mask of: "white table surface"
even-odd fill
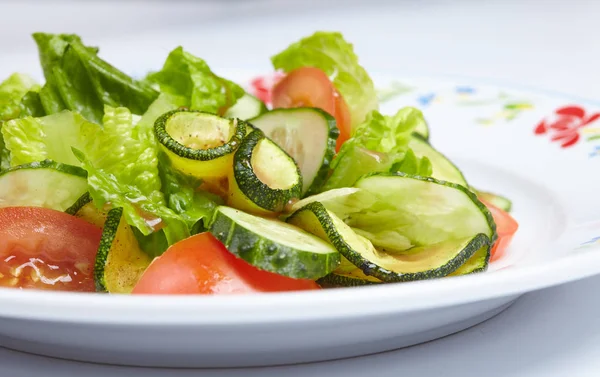
[[[171,29],[193,24],[200,28],[206,20],[218,21],[220,17],[289,17],[289,28],[273,34],[277,39],[318,28],[340,29],[354,42],[364,64],[369,67],[495,78],[600,100],[598,65],[600,54],[597,41],[600,36],[600,1],[499,0],[411,1],[347,1],[342,9],[341,1],[325,6],[314,0],[281,2],[275,1],[150,2],[132,1],[45,1],[13,2],[0,0],[0,59],[6,54],[32,50],[29,34],[33,31],[71,31],[93,39],[117,38],[160,28]],[[600,376],[600,276],[578,282],[526,295],[504,313],[489,321],[464,332],[433,342],[401,350],[359,358],[329,362],[285,367],[226,370],[167,370],[117,367],[58,360],[16,352],[0,348],[0,377],[59,376],[209,376],[228,377],[311,376],[348,377],[374,375],[382,377],[393,376],[529,377]],[[376,50],[386,43],[397,45],[399,59],[380,59]]]

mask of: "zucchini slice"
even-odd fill
[[[322,278],[317,281],[321,286],[326,288],[345,287],[353,287],[371,285],[382,284],[382,281],[374,277],[365,275],[360,269],[349,262],[346,258],[342,257],[340,265],[337,269],[330,274]]]
[[[114,208],[108,212],[96,258],[94,272],[96,287],[97,291],[121,294],[130,293],[145,270],[149,265],[151,261],[150,257],[141,250],[135,237],[129,225],[122,218],[122,208]]]
[[[74,205],[88,190],[87,173],[83,168],[60,163],[50,160],[44,160],[14,167],[0,172],[0,207],[19,206],[26,206],[43,207],[61,211],[65,211]]]
[[[258,217],[229,207],[221,206],[217,209],[210,228],[210,232],[225,245],[230,252],[258,268],[289,277],[315,280],[332,272],[340,264],[340,255],[332,245],[298,228],[281,221]]]
[[[460,170],[445,156],[430,145],[427,140],[418,135],[413,134],[409,142],[409,146],[418,158],[427,157],[430,161],[433,169],[432,177],[442,181],[450,182],[462,185],[468,187],[466,179]]]
[[[453,272],[463,264],[478,250],[483,247],[489,247],[489,238],[484,234],[479,234],[461,239],[453,239],[427,246],[416,247],[402,252],[387,253],[377,250],[369,240],[357,234],[340,219],[318,202],[312,202],[290,216],[287,221],[316,235],[327,238],[348,261],[358,267],[365,275],[374,277],[384,282],[402,282],[443,277]]]
[[[476,195],[480,198],[489,203],[509,213],[512,209],[512,202],[508,198],[492,193],[483,191],[475,190]]]
[[[217,179],[226,177],[231,168],[234,154],[246,134],[246,123],[238,119],[226,119],[210,113],[181,109],[177,109],[164,114],[155,121],[154,130],[158,141],[171,162],[174,169],[188,175],[206,179]]]
[[[428,246],[451,239],[461,239],[470,238],[479,233],[485,234],[494,242],[496,237],[496,227],[490,212],[469,189],[460,185],[435,179],[398,173],[379,173],[362,178],[355,185],[360,191],[342,199],[346,202],[337,206],[335,210],[337,215],[342,217],[350,226],[369,232],[377,233],[386,230],[395,230],[410,240],[414,246]],[[327,202],[322,202],[328,207]]]
[[[464,275],[486,271],[488,267],[491,255],[491,247],[483,247],[476,251],[473,255],[468,261],[448,276],[457,276]]]
[[[340,274],[336,273],[332,273],[316,281],[323,288],[355,287],[373,285],[382,284],[383,282],[379,281],[375,281],[367,280],[350,275]]]
[[[268,110],[264,103],[254,96],[246,93],[230,108],[225,112],[224,116],[228,118],[238,118],[243,120],[247,120],[258,116],[268,111]]]
[[[88,205],[92,200],[91,196],[89,192],[85,192],[81,197],[77,199],[77,201],[64,211],[66,213],[72,215],[76,215],[77,212],[81,210],[84,206]]]
[[[302,179],[300,170],[293,159],[282,149],[259,130],[253,130],[241,143],[239,149],[235,152],[233,168],[229,181],[229,196],[228,204],[233,207],[259,214],[271,214],[275,212],[282,212],[289,203],[298,199],[301,195]]]
[[[335,154],[336,141],[339,135],[339,131],[334,118],[324,111],[314,108],[294,108],[292,109],[277,109],[250,120],[251,124],[260,129],[290,155],[297,163],[302,174],[303,183],[302,190],[303,195],[317,194],[328,177],[330,164]]]

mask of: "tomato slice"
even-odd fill
[[[497,232],[498,238],[491,250],[491,261],[497,260],[503,256],[518,228],[518,223],[509,213],[487,202],[480,199],[480,200],[490,211],[493,217],[497,227]]]
[[[351,124],[350,113],[347,105],[340,93],[336,90],[331,81],[324,72],[317,68],[311,67],[301,67],[290,72],[286,77],[282,79],[274,86],[272,94],[273,108],[314,107],[319,108],[327,112],[336,118],[336,123],[340,133],[337,142],[337,151],[351,135]]]
[[[30,207],[10,207],[0,209],[0,287],[31,288],[49,290],[94,292],[95,288],[93,274],[94,263],[102,232],[100,228],[83,220],[59,211],[44,208]]]
[[[251,265],[229,252],[222,243],[211,234],[207,232],[196,235],[172,245],[163,255],[155,259],[141,277],[132,293],[137,294],[225,294],[303,290],[320,289],[314,281],[290,278],[262,270]]]

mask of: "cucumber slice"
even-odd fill
[[[328,177],[330,164],[335,154],[336,141],[339,134],[334,118],[322,110],[314,108],[295,108],[293,109],[277,109],[250,120],[251,124],[260,129],[271,139],[287,152],[295,160],[299,167],[303,177],[302,195],[308,195],[317,194]]]
[[[325,276],[335,269],[340,264],[340,256],[334,247],[318,238],[298,228],[277,220],[258,217],[229,207],[222,206],[217,208],[213,221],[210,227],[210,232],[225,245],[228,250],[237,256],[260,269],[294,278],[315,279]]]
[[[425,139],[418,135],[413,135],[409,142],[409,146],[418,158],[427,157],[430,161],[433,169],[432,177],[442,181],[450,182],[462,185],[468,187],[466,179],[460,170],[445,156],[430,145]]]
[[[271,214],[275,212],[282,212],[289,202],[299,199],[301,194],[302,180],[300,171],[294,160],[274,142],[266,137],[262,131],[254,130],[243,140],[234,156],[234,163],[229,182],[229,205],[250,212],[260,214]]]
[[[231,168],[234,153],[246,134],[246,123],[237,119],[225,119],[213,114],[202,112],[179,109],[168,112],[157,119],[154,126],[154,130],[158,141],[171,162],[174,169],[188,175],[204,179],[217,179],[226,177]]]
[[[0,207],[19,206],[26,206],[43,207],[63,211],[67,210],[77,202],[88,190],[87,177],[87,172],[81,168],[48,160],[12,167],[0,173]]]
[[[326,237],[347,260],[359,268],[365,275],[372,276],[384,282],[402,282],[443,277],[453,272],[463,264],[478,250],[483,247],[489,247],[490,242],[488,237],[484,234],[478,234],[460,239],[452,239],[427,246],[416,247],[403,252],[388,253],[378,251],[369,240],[357,234],[340,219],[318,202],[313,202],[304,207],[288,218],[288,222],[319,236]]]
[[[510,212],[512,208],[512,202],[507,198],[493,193],[475,190],[476,195],[483,200],[507,212]]]
[[[228,118],[238,118],[243,120],[247,120],[258,116],[268,111],[268,110],[264,103],[257,98],[247,93],[246,93],[230,108],[225,112],[224,116]]]
[[[150,257],[141,250],[131,228],[122,218],[122,208],[115,208],[110,210],[105,221],[102,235],[96,258],[94,272],[96,287],[97,291],[122,294],[130,293],[145,270],[149,265],[151,261]]]
[[[419,122],[414,130],[414,133],[421,137],[425,140],[428,141],[430,136],[430,131],[427,122]]]

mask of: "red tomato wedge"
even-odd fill
[[[507,212],[491,204],[480,199],[480,200],[490,211],[493,217],[497,227],[497,232],[498,238],[491,250],[491,261],[497,260],[503,256],[518,228],[518,224],[514,218]]]
[[[93,292],[95,288],[93,274],[95,258],[102,232],[100,228],[76,217],[54,210],[35,207],[11,207],[0,209],[0,287],[29,288],[48,290]]]
[[[313,107],[319,108],[327,112],[336,118],[336,123],[340,133],[337,142],[337,151],[351,135],[351,124],[350,113],[347,105],[340,93],[336,90],[331,81],[324,72],[317,68],[311,67],[302,67],[292,71],[275,85],[272,92],[272,102],[274,108]]]
[[[320,288],[314,281],[309,280],[293,279],[258,269],[229,252],[222,243],[209,233],[202,233],[179,242],[173,245],[161,256],[153,261],[138,282],[132,293],[137,294],[230,294],[264,292],[308,290]]]

